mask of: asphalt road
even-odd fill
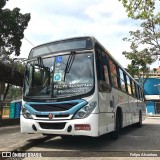
[[[136,153],[139,158],[138,154],[144,153],[148,154],[150,153],[154,154],[158,152],[159,157],[153,159],[160,159],[160,118],[147,118],[143,123],[143,128],[137,128],[134,126],[130,126],[123,129],[118,140],[111,140],[109,135],[102,136],[98,138],[84,137],[73,137],[63,141],[60,137],[46,137],[39,134],[35,135],[21,134],[19,126],[4,127],[0,128],[0,151],[13,151],[18,150],[23,153],[27,153],[27,151],[34,153],[38,153],[38,155],[42,154],[43,158],[34,158],[37,159],[56,159],[60,160],[67,159],[67,160],[74,159],[87,159],[85,160],[92,159],[103,159],[107,157],[113,160],[118,158],[118,160],[122,160],[122,159],[126,160],[131,154],[135,155]],[[148,160],[152,159],[152,157],[144,157],[140,159]],[[133,156],[129,159],[137,160],[137,156]],[[33,157],[24,159],[28,160],[32,160]],[[121,158],[125,156],[127,158]]]
[[[2,127],[0,129],[0,151],[12,151],[21,150],[25,150],[31,147],[36,145],[37,144],[47,140],[51,138],[50,137],[46,137],[41,134],[21,134],[20,130],[20,126],[18,125],[14,126],[10,126]],[[1,159],[1,155],[0,157]]]
[[[156,153],[160,153],[160,118],[147,118],[143,123],[143,127],[141,128],[137,128],[134,126],[130,126],[123,129],[118,140],[111,140],[109,135],[102,136],[98,138],[82,137],[76,137],[70,138],[66,140],[62,140],[60,137],[56,137],[52,138],[29,149],[27,150],[30,151],[39,152],[39,151],[46,156],[50,157],[54,155],[59,158],[66,157],[69,159],[72,157],[76,158],[77,157],[82,157],[87,159],[92,157],[94,160],[94,157],[98,157],[103,159],[103,155],[104,157],[107,154],[112,157],[127,156],[127,155],[136,153],[137,155],[142,152],[147,154],[152,153],[152,154]],[[135,155],[131,158],[134,159]],[[27,158],[25,159],[29,159],[31,158]]]

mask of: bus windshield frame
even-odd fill
[[[49,58],[43,57],[32,60],[27,63],[25,75],[24,80],[24,89],[23,98],[28,100],[30,99],[31,100],[35,99],[36,101],[41,100],[51,100],[68,99],[72,98],[71,99],[79,97],[79,98],[84,97],[91,95],[94,92],[95,86],[94,61],[94,55],[92,51],[93,50],[85,52],[85,49],[83,53],[82,50],[80,53],[76,52],[68,54],[60,54],[57,56],[55,55],[47,57]],[[45,74],[46,78],[48,74],[49,79],[47,81],[47,78],[43,81],[43,85],[38,86],[38,80],[34,80],[35,75],[36,76],[38,77],[38,72]],[[40,76],[39,76],[39,80],[45,78]],[[85,77],[85,75],[88,76],[90,75],[90,78]],[[46,94],[44,96],[42,92]],[[71,62],[71,58],[73,59]],[[32,93],[30,92],[34,92],[34,94]],[[57,78],[60,77],[60,79]],[[34,73],[37,72],[36,74]]]

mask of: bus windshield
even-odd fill
[[[89,52],[90,53],[76,53],[71,52],[71,54],[55,56],[47,58],[39,58],[36,60],[27,63],[24,81],[24,96],[36,99],[43,98],[47,99],[54,98],[59,99],[57,98],[62,98],[76,96],[89,93],[93,88],[94,84],[93,57],[93,53]]]

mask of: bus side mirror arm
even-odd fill
[[[107,93],[111,92],[111,88],[112,89],[110,84],[106,83],[105,81],[99,80],[98,83],[98,87],[100,92],[107,92]]]

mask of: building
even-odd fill
[[[155,77],[157,78],[147,78],[146,82],[145,80],[144,89],[146,101],[147,113],[150,114],[160,114],[160,77]]]

